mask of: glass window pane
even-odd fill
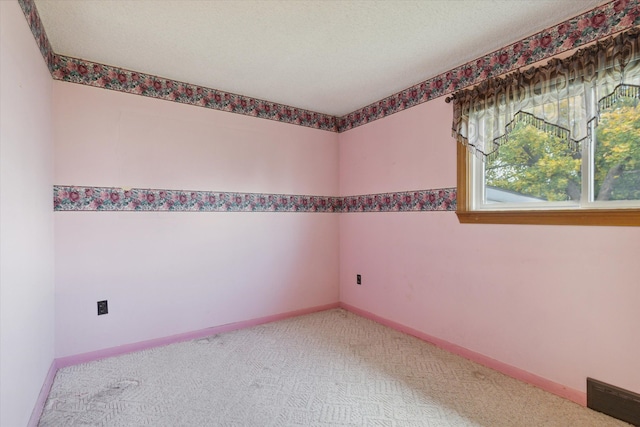
[[[610,110],[602,113],[596,132],[595,152],[593,161],[594,171],[594,192],[596,201],[640,200],[640,109],[636,98],[623,98]]]
[[[581,153],[577,153],[567,147],[566,142],[529,124],[519,123],[509,136],[509,140],[503,144],[495,155],[485,159],[485,203],[509,203],[579,201],[581,196]]]

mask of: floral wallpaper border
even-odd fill
[[[496,51],[427,80],[342,117],[338,118],[338,132],[343,132],[428,101],[454,92],[478,83],[489,78],[504,74],[575,48],[640,24],[640,7],[637,0],[615,0]]]
[[[329,131],[337,132],[337,118],[333,116],[259,99],[178,81],[107,65],[61,55],[54,53],[50,44],[33,0],[18,0],[33,34],[54,79],[69,82],[81,84],[133,94],[198,106],[234,113]]]
[[[36,7],[33,0],[18,0],[22,10],[40,51],[50,72],[53,73],[53,69],[54,59],[56,55],[53,50],[46,33]]]
[[[171,101],[254,117],[329,131],[337,132],[337,117],[276,103],[173,80],[120,68],[55,54],[52,74],[54,79],[69,82],[76,83]]]
[[[446,188],[444,189],[422,190],[364,195],[348,196],[343,198],[343,213],[368,212],[398,212],[421,211],[455,211],[457,206],[456,199],[456,188]]]
[[[543,31],[420,83],[341,117],[337,117],[195,85],[61,55],[54,53],[47,37],[33,0],[18,0],[33,34],[54,79],[177,102],[334,132],[343,132],[475,84],[492,77],[506,73],[640,24],[640,11],[639,0],[615,0]]]
[[[125,189],[117,187],[54,186],[54,211],[179,211],[202,212],[300,212],[339,213],[362,212],[439,211],[451,211],[456,209],[456,188],[431,190],[425,190],[342,197],[249,193],[147,189]]]

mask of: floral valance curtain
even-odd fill
[[[597,125],[600,112],[615,105],[617,101],[626,97],[640,98],[640,29],[634,28],[624,33],[599,41],[565,59],[553,59],[545,66],[515,72],[500,78],[490,79],[473,88],[457,92],[446,101],[453,102],[454,114],[452,127],[453,137],[483,158],[496,153],[501,145],[508,141],[510,133],[521,121],[556,136],[574,150],[579,150],[583,142],[590,140],[593,127]]]

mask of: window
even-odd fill
[[[492,79],[472,89],[454,94],[454,135],[459,142],[458,155],[458,216],[461,222],[605,225],[640,225],[640,53],[638,47],[638,31],[634,29],[619,36],[602,41],[564,60],[551,60],[547,66],[514,73],[501,79]]]

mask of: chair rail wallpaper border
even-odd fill
[[[69,186],[54,185],[53,190],[53,203],[54,211],[137,211],[156,212],[160,211],[173,212],[292,212],[325,213],[388,212],[427,211],[456,211],[456,188],[451,188],[395,192],[342,197],[338,196],[325,196],[259,193],[129,188],[113,187]]]
[[[444,188],[442,189],[436,189],[408,191],[350,196],[344,197],[342,213],[386,212],[409,212],[432,211],[455,211],[457,206],[456,196],[457,188]]]

